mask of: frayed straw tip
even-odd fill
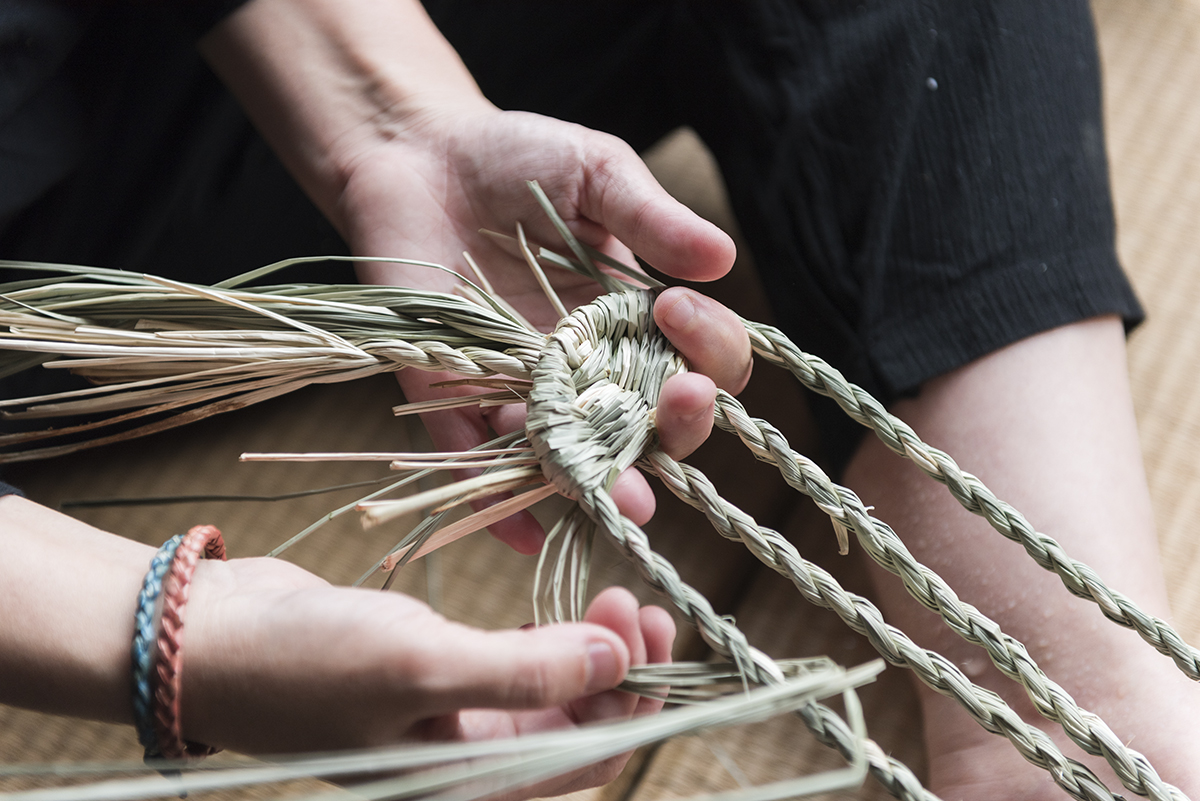
[[[355,506],[355,510],[362,513],[361,523],[364,530],[369,530],[375,527],[392,521],[412,511],[410,504],[399,502],[388,502],[364,502]]]

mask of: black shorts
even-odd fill
[[[1117,262],[1102,128],[1097,46],[1087,0],[932,3],[922,0],[724,2],[691,0],[585,3],[428,0],[430,12],[496,105],[548,114],[616,134],[642,150],[682,124],[693,127],[713,152],[780,325],[804,349],[823,357],[885,402],[916,392],[922,382],[1023,337],[1070,322],[1115,312],[1131,327],[1143,314]],[[48,193],[18,209],[0,236],[0,256],[83,262],[173,274],[210,270],[214,279],[285,256],[344,249],[181,38],[187,31],[141,5],[134,13],[112,6],[88,18],[57,76],[75,90],[91,133]],[[850,456],[862,431],[829,402],[814,402],[827,454],[836,470]]]

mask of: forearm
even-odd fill
[[[345,233],[340,194],[357,160],[375,144],[401,138],[421,119],[440,110],[489,106],[461,61],[416,0],[377,2],[364,0],[253,0],[214,28],[199,44],[202,54],[243,105],[251,118],[319,208]]]
[[[152,548],[94,528],[11,494],[0,498],[0,610],[0,701],[43,711],[120,722],[130,722],[130,654],[138,590],[154,552]]]
[[[917,398],[900,401],[895,409],[927,442],[948,452],[1078,559],[1150,614],[1170,618],[1125,368],[1124,332],[1119,320],[1112,317],[1065,326],[1024,340],[927,384]],[[963,510],[948,492],[872,438],[865,443],[847,471],[847,482],[897,530],[915,556],[942,576],[961,597],[998,622],[1005,631],[1025,643],[1036,662],[1084,708],[1101,716],[1120,737],[1147,755],[1163,775],[1176,783],[1193,774],[1195,763],[1179,762],[1174,744],[1195,743],[1186,727],[1200,708],[1194,689],[1169,661],[1129,631],[1107,622],[1096,605],[1068,594],[1059,578],[1036,565],[1018,544],[1006,541],[983,520]],[[959,665],[975,682],[999,692],[1015,709],[1066,745],[1062,731],[1039,718],[1024,690],[995,671],[984,651],[963,641],[903,592],[898,580],[879,573],[877,586],[887,620]],[[990,764],[978,749],[999,747],[1012,762],[1014,788],[1030,772],[1003,742],[974,725],[953,701],[924,689],[923,700],[929,751],[942,756],[930,763],[935,787],[965,783],[974,766]]]

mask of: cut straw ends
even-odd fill
[[[512,497],[489,506],[435,532],[421,545],[411,559],[418,559],[448,544],[485,528],[557,493],[553,485],[547,485]],[[392,570],[403,561],[408,561],[406,557],[413,546],[408,546],[399,549],[390,554],[383,560],[380,569],[386,572]],[[369,507],[364,517],[364,527],[367,527],[366,516],[372,511]]]

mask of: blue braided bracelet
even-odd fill
[[[135,632],[132,645],[132,680],[134,721],[140,744],[144,746],[146,759],[159,756],[159,744],[153,721],[153,690],[150,677],[156,638],[156,605],[161,592],[163,579],[184,536],[180,534],[171,538],[164,543],[153,558],[138,596],[138,607],[135,619]]]

